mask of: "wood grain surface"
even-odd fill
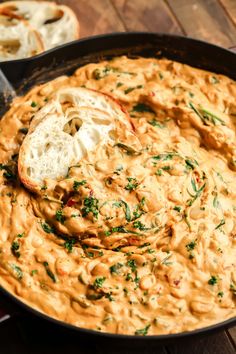
[[[226,13],[232,21],[235,26],[236,24],[236,1],[234,0],[219,0],[222,6],[226,12]]]
[[[214,0],[176,0],[167,0],[172,10],[182,25],[187,35],[196,38],[205,40],[222,46],[229,47],[235,45],[236,35],[236,28],[227,14],[219,2]]]
[[[226,47],[236,47],[236,0],[62,0],[56,2],[70,6],[78,17],[80,24],[80,38],[93,35],[118,31],[143,31],[162,32],[186,35]],[[118,346],[100,345],[92,340],[84,340],[66,333],[60,333],[45,322],[21,312],[19,314],[13,309],[14,316],[10,319],[0,323],[0,354],[59,354],[63,353],[70,354],[103,354],[107,353],[112,354],[125,354],[129,353],[156,354],[236,354],[236,327],[214,334],[202,339],[193,340],[187,343],[182,343],[153,348],[147,346],[133,349]],[[0,299],[0,307],[6,305],[8,311],[9,303]]]
[[[139,0],[111,0],[120,18],[123,22],[126,30],[131,31],[140,31],[163,32],[174,33],[179,34],[183,34],[183,32],[175,17],[165,2],[161,0],[151,0],[147,1]]]

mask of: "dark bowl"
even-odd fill
[[[16,90],[18,95],[23,94],[33,86],[40,83],[46,82],[61,75],[68,74],[72,74],[76,68],[91,62],[98,62],[104,59],[109,59],[119,55],[127,55],[130,57],[163,57],[191,65],[199,68],[226,75],[236,80],[236,54],[230,51],[214,45],[201,41],[184,37],[165,34],[136,32],[132,33],[117,33],[106,35],[95,36],[75,41],[61,46],[31,58],[4,62],[0,63],[0,68]],[[132,347],[140,348],[143,346],[154,346],[190,340],[201,337],[232,326],[236,324],[236,317],[223,322],[193,331],[175,334],[159,335],[142,337],[131,335],[122,335],[105,333],[81,328],[56,320],[36,310],[25,304],[1,287],[2,294],[25,310],[47,322],[52,329],[55,325],[59,334],[61,330],[67,332],[103,343],[105,340],[106,345]],[[7,103],[0,100],[0,108],[3,111],[7,109]]]

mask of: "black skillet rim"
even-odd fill
[[[202,335],[206,335],[220,330],[226,328],[228,328],[236,324],[236,317],[205,327],[194,330],[171,334],[139,336],[134,335],[118,334],[96,331],[97,330],[83,328],[58,320],[43,313],[24,302],[19,298],[1,286],[0,287],[0,292],[1,292],[22,308],[38,317],[48,321],[63,328],[63,327],[71,331],[102,338],[121,340],[126,340],[133,341],[131,340],[146,341],[155,341],[157,344],[161,342],[174,341]],[[234,56],[236,61],[236,54],[229,50],[216,45],[210,44],[204,41],[182,36],[163,33],[143,32],[116,32],[118,33],[105,34],[88,37],[65,44],[42,53],[31,58],[27,58],[4,62],[0,63],[0,68],[2,68],[4,73],[4,68],[15,63],[23,63],[32,62],[37,64],[37,60],[46,56],[57,52],[67,47],[78,45],[78,46],[82,43],[92,43],[93,41],[107,39],[111,38],[128,37],[132,40],[132,36],[142,36],[146,37],[150,36],[158,38],[182,40],[190,43],[194,45],[200,45],[210,50],[211,48],[218,51],[223,55],[225,53],[232,54],[232,59]],[[103,51],[107,51],[105,47]],[[126,46],[121,49],[126,49]]]
[[[33,56],[25,58],[6,61],[0,61],[0,68],[12,63],[16,63],[33,62],[45,56],[54,52],[58,52],[61,49],[85,42],[90,43],[88,42],[101,39],[121,37],[144,36],[150,36],[157,37],[165,39],[175,38],[177,40],[182,40],[191,43],[202,45],[213,49],[220,50],[223,54],[223,52],[232,54],[236,58],[236,52],[231,50],[230,48],[225,48],[220,46],[216,44],[210,43],[206,41],[187,36],[177,34],[173,34],[162,32],[132,31],[127,32],[113,32],[105,34],[100,34],[89,36],[84,37],[80,39],[74,40],[60,45]]]
[[[236,317],[228,319],[224,321],[205,327],[190,331],[186,331],[178,333],[157,335],[151,335],[143,336],[112,333],[78,327],[72,324],[59,320],[44,313],[36,309],[25,303],[19,298],[11,293],[0,285],[0,293],[2,293],[14,303],[15,303],[28,312],[42,319],[61,327],[74,332],[78,332],[85,335],[91,335],[94,337],[96,337],[119,340],[136,340],[141,341],[143,340],[152,342],[154,340],[158,344],[169,342],[174,342],[179,339],[181,340],[198,336],[203,336],[225,329],[229,328],[236,324]]]

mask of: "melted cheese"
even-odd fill
[[[235,144],[236,84],[228,78],[164,59],[131,59],[121,57],[108,62],[88,65],[77,70],[72,77],[65,77],[33,89],[24,97],[18,98],[0,123],[1,132],[0,153],[2,165],[0,208],[0,281],[3,286],[25,302],[50,316],[78,326],[108,332],[143,335],[175,333],[203,327],[234,317],[236,313],[236,275],[235,271],[236,253],[236,243]],[[29,126],[31,118],[60,87],[84,86],[111,94],[130,112],[135,135],[130,136],[128,131],[120,126],[114,142],[100,143],[74,166],[69,169],[67,178],[58,181],[45,179],[41,192],[37,197],[31,194],[12,178],[15,164],[12,156],[17,154],[24,137],[21,128]],[[30,106],[32,102],[38,103],[35,107]]]

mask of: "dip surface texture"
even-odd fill
[[[131,59],[120,57],[109,61],[88,65],[78,69],[72,77],[61,77],[49,83],[33,88],[26,96],[17,98],[0,123],[0,282],[2,286],[29,305],[53,317],[77,326],[111,333],[146,335],[175,333],[204,327],[236,316],[236,142],[235,137],[236,101],[236,83],[227,77],[196,69],[186,65],[164,59]],[[23,140],[35,113],[54,97],[59,88],[83,86],[109,94],[119,101],[130,114],[133,131],[118,126],[111,140],[104,144],[99,144],[75,165],[70,167],[66,177],[57,181],[49,179],[45,180],[37,194],[31,193],[20,183],[17,172],[17,157]]]

